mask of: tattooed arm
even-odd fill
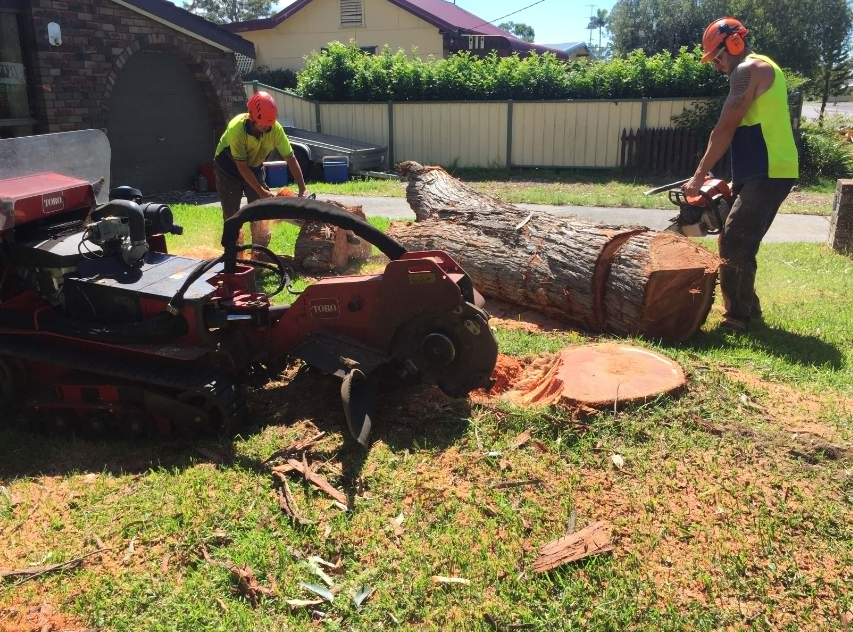
[[[742,119],[756,98],[771,86],[775,76],[772,67],[765,63],[754,59],[748,59],[738,66],[730,77],[730,92],[725,102],[719,119],[711,134],[707,149],[693,177],[683,188],[688,195],[696,195],[710,169],[724,156]]]

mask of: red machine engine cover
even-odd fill
[[[51,215],[92,206],[95,199],[93,188],[89,182],[49,172],[7,179],[0,181],[0,233],[17,225],[41,219]]]

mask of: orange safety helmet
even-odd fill
[[[731,17],[725,17],[713,21],[705,30],[702,39],[702,45],[705,53],[700,61],[707,62],[716,55],[723,45],[730,54],[736,56],[743,52],[746,45],[743,39],[750,31],[738,20]]]
[[[249,99],[247,104],[250,119],[261,127],[268,127],[274,124],[277,119],[277,105],[274,97],[266,92],[255,92]]]

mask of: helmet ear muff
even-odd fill
[[[741,55],[745,49],[745,42],[739,33],[735,32],[728,36],[725,41],[725,45],[727,52],[733,56]]]

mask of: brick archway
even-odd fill
[[[227,119],[227,115],[221,99],[223,95],[223,87],[219,85],[213,71],[207,62],[187,48],[182,38],[164,34],[152,33],[130,43],[115,60],[104,90],[98,127],[107,133],[112,92],[121,69],[134,54],[140,51],[160,52],[174,54],[187,64],[202,88],[206,98],[214,126],[219,130],[224,129]]]

